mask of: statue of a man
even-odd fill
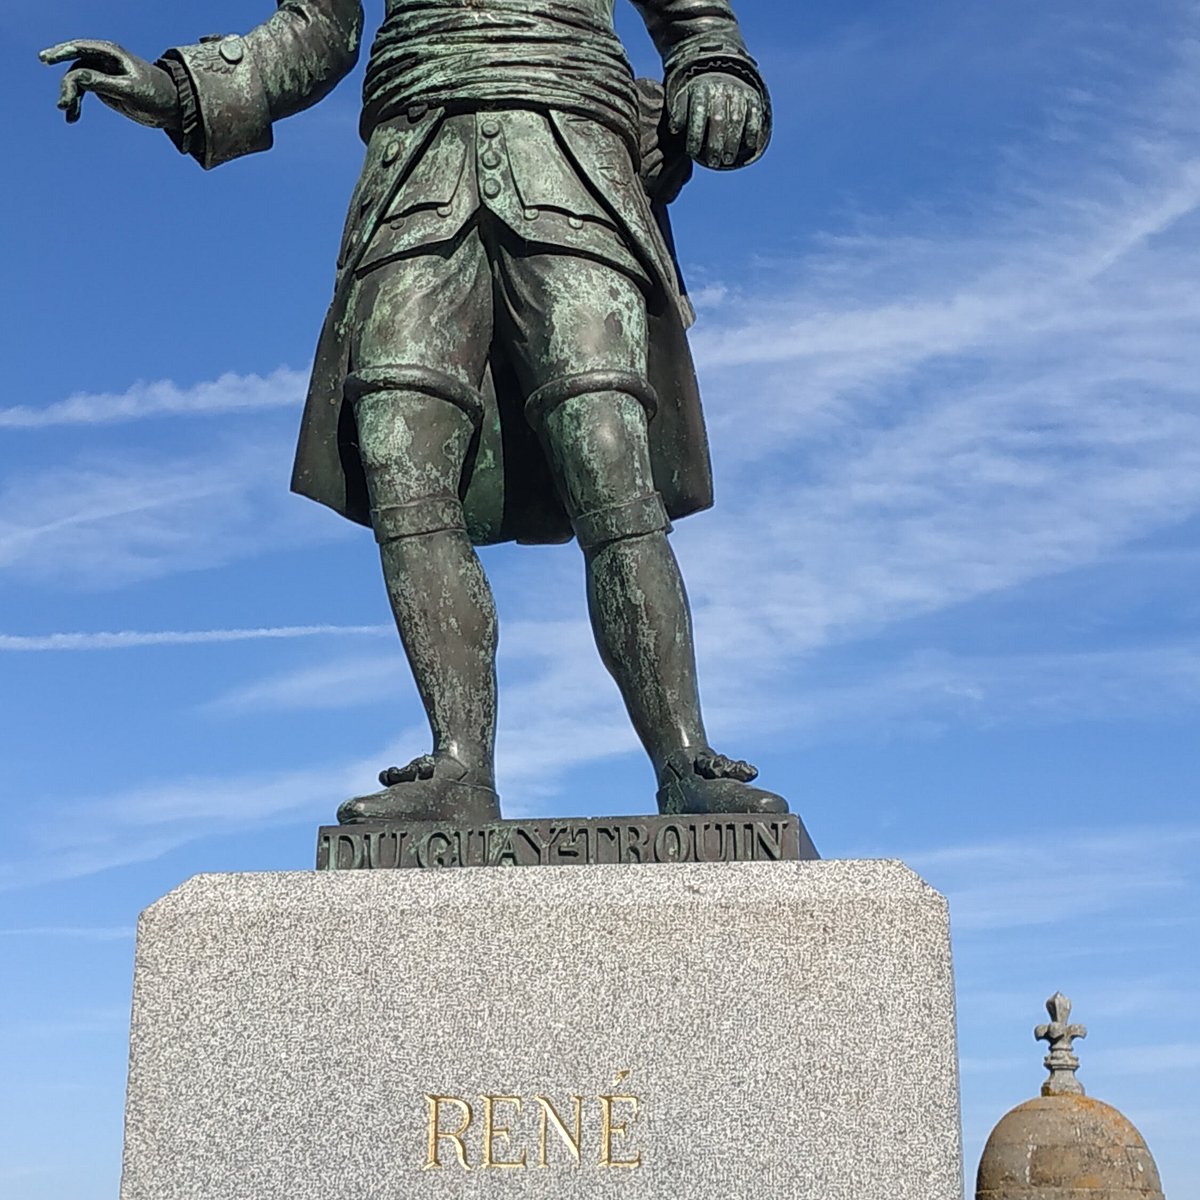
[[[613,26],[613,0],[389,0],[367,67],[361,132],[368,148],[340,250],[334,298],[320,341],[295,464],[293,488],[374,529],[396,622],[433,731],[433,752],[381,775],[383,790],[343,804],[340,820],[493,819],[500,815],[494,777],[496,616],[474,545],[504,541],[551,542],[576,537],[585,556],[589,607],[596,640],[657,774],[662,812],[785,812],[783,798],[750,785],[755,768],[716,753],[708,744],[698,700],[690,612],[668,536],[669,522],[712,503],[707,444],[685,331],[692,318],[672,250],[665,210],[697,162],[720,170],[758,159],[770,135],[769,97],[726,0],[634,0],[664,60],[665,84],[636,80]],[[357,62],[363,18],[361,0],[278,0],[278,12],[245,36],[212,37],[167,52],[154,65],[107,41],[74,41],[44,51],[44,62],[70,63],[59,105],[74,123],[86,91],[137,122],[164,129],[179,148],[208,168],[271,146],[273,124],[322,100]]]

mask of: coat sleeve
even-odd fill
[[[712,72],[730,74],[753,86],[760,94],[766,109],[764,135],[756,159],[765,150],[770,131],[771,110],[769,94],[755,61],[746,48],[739,26],[728,0],[632,0],[644,21],[664,64],[665,101],[669,111],[683,87],[695,76]]]
[[[306,109],[326,96],[353,68],[358,59],[363,21],[362,0],[276,0],[279,9],[273,16],[244,36],[208,37],[195,44],[167,50],[158,64],[170,72],[180,91],[184,130],[172,137],[181,151],[193,155],[206,169],[272,146],[272,123]]]

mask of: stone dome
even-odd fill
[[[1069,1025],[1070,1001],[1058,993],[1046,1003],[1053,1023],[1037,1027],[1036,1036],[1052,1045],[1044,1063],[1051,1074],[1039,1097],[1018,1106],[1003,1118],[989,1137],[978,1171],[976,1200],[1164,1200],[1160,1179],[1152,1155],[1138,1130],[1115,1108],[1087,1096],[1075,1075],[1079,1062],[1072,1049],[1073,1040],[1087,1035],[1083,1026]]]

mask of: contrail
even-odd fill
[[[231,629],[180,631],[131,631],[78,633],[57,633],[33,636],[0,634],[0,651],[21,652],[113,650],[145,647],[239,642],[243,641],[331,636],[381,636],[394,632],[390,626],[378,625],[351,626],[337,625],[313,625]]]

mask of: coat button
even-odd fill
[[[568,222],[571,228],[577,230],[582,229],[584,224],[583,220],[576,216],[571,216]]]
[[[448,204],[445,204],[438,206],[437,211],[438,215],[444,218],[450,216],[452,212],[452,206]]]
[[[394,163],[399,156],[400,150],[400,143],[397,141],[392,141],[386,147],[382,159],[383,166],[389,166]]]
[[[483,122],[480,128],[481,133],[484,137],[491,138],[498,136],[500,129],[499,122],[490,119]]]
[[[526,220],[533,221],[539,218],[539,210],[536,208],[530,207],[523,210],[523,215]]]
[[[501,189],[501,185],[499,181],[494,178],[490,178],[485,181],[483,188],[484,195],[490,199],[494,199],[499,196]]]
[[[220,43],[219,50],[221,57],[229,64],[236,65],[244,60],[245,50],[241,37],[230,37]]]
[[[489,149],[482,155],[481,160],[482,164],[485,168],[492,169],[498,168],[501,163],[501,158],[494,150]]]

